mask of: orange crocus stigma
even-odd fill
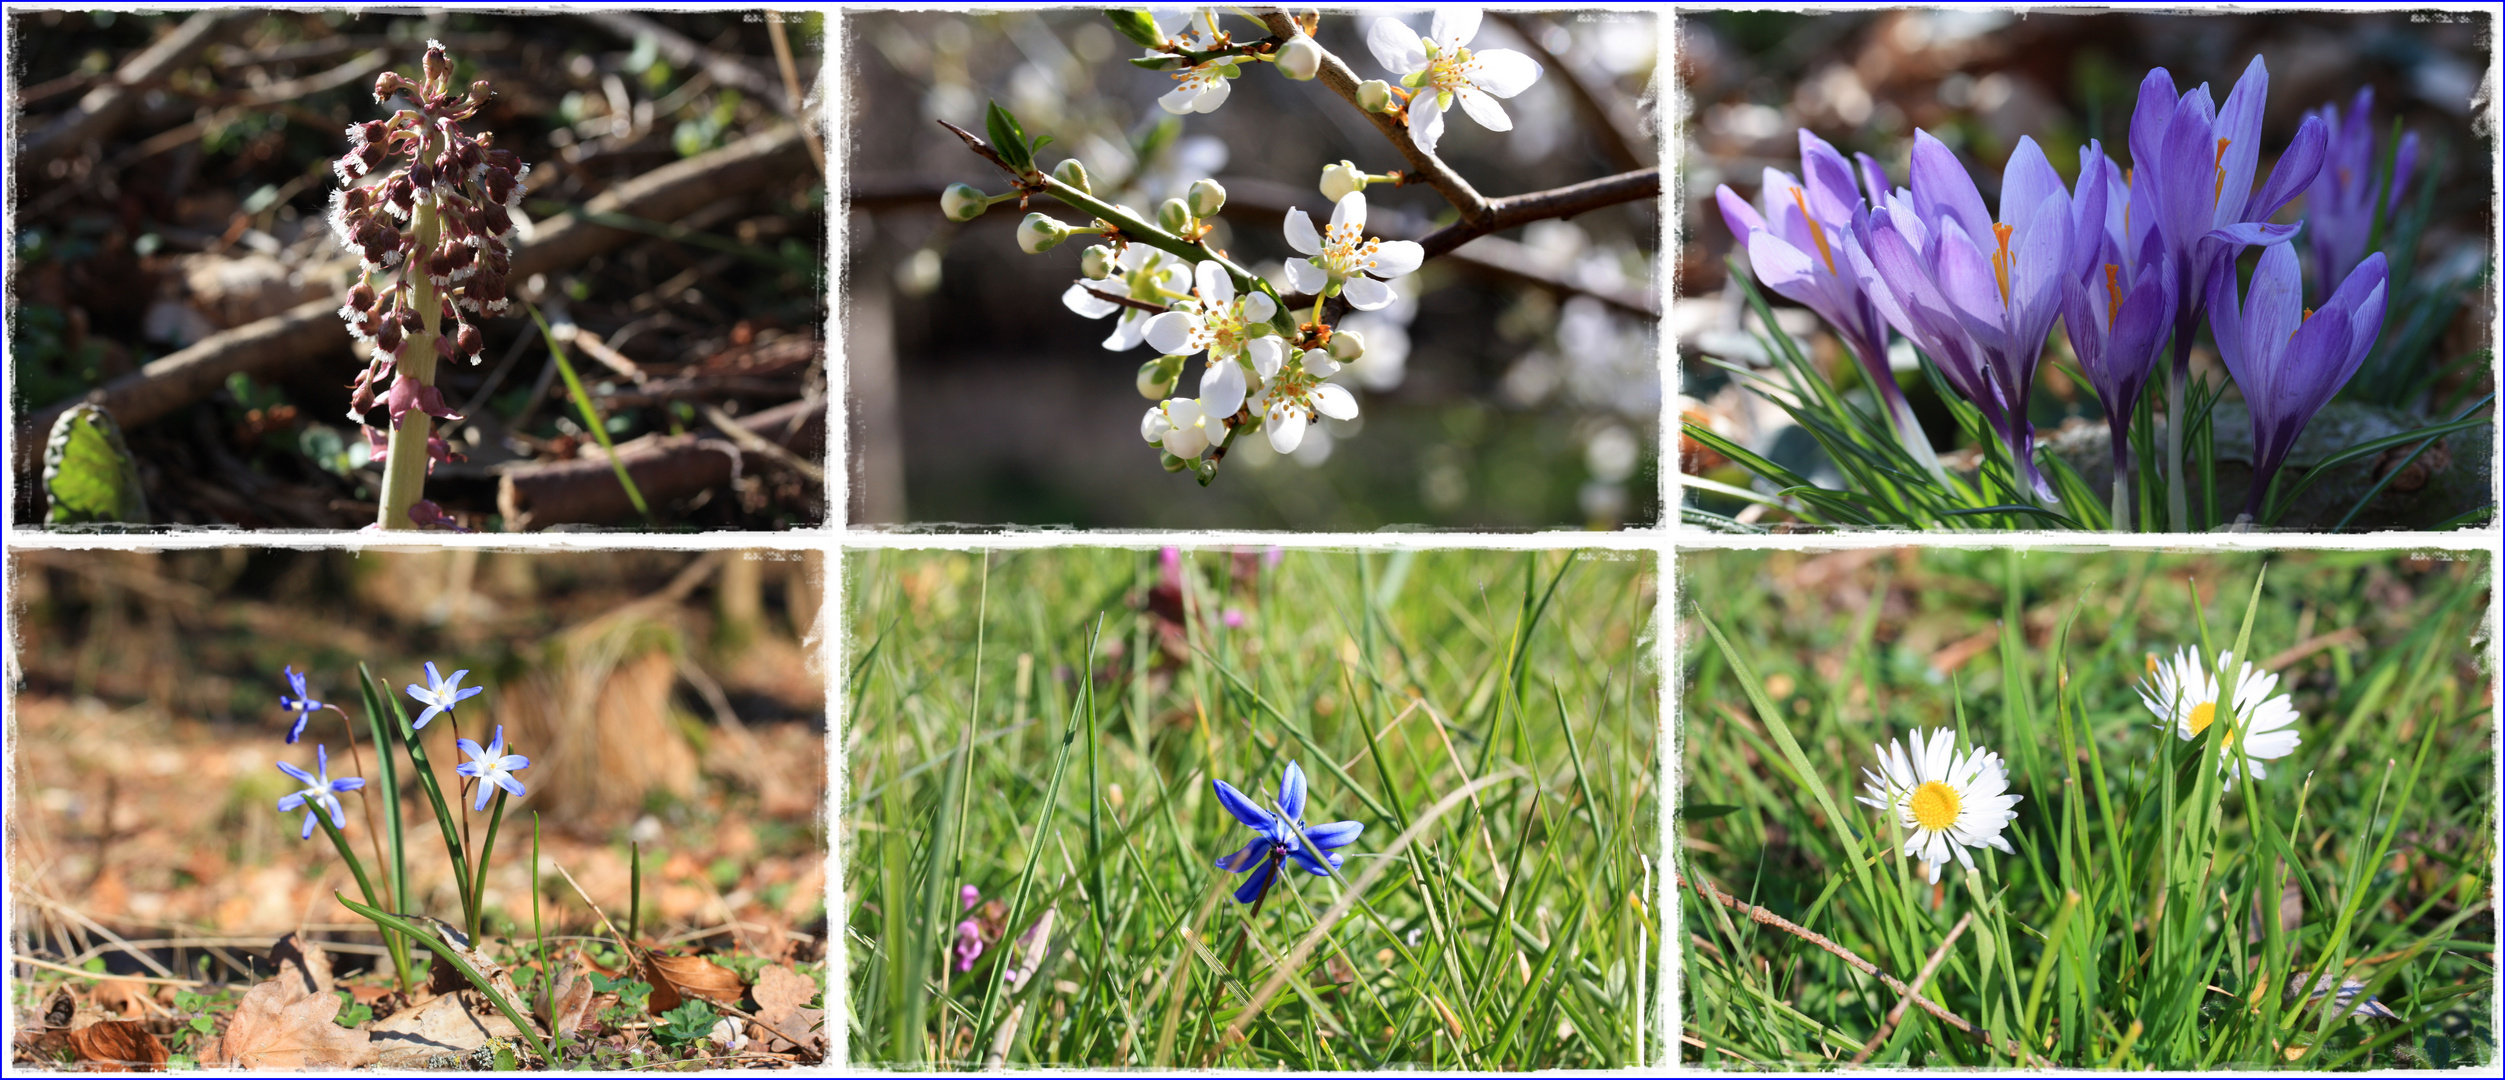
[[[1829,244],[1821,226],[1806,206],[1803,190],[1798,187],[1791,187],[1791,193],[1810,231],[1814,241],[1831,274],[1838,274]]]
[[[2223,165],[2223,157],[2231,142],[2229,138],[2222,137],[2217,140],[2215,163],[2216,175],[2213,193],[2213,202],[2222,199],[2225,176]]]
[[[1994,230],[1999,247],[1992,257],[1992,265],[2006,307],[2010,301],[2009,271],[2011,259],[2009,245],[2014,227],[2005,223],[1995,223]]]
[[[2106,283],[2109,295],[2109,323],[2118,316],[2118,312],[2124,298],[2118,284],[2119,265],[2109,263],[2104,266]]]
[[[2303,323],[2309,320],[2315,312],[2314,309],[2302,309],[2300,321],[2300,330]],[[2291,341],[2298,331],[2292,330],[2290,336]]]

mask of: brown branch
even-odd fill
[[[1706,897],[1746,916],[1753,921],[1789,934],[1836,956],[1863,973],[1875,978],[1940,1021],[1974,1038],[1988,1050],[2015,1055],[2023,1068],[2029,1060],[2022,1046],[1999,1039],[1942,1006],[1915,993],[1912,988],[1829,938],[1791,922],[1765,908],[1747,903],[1722,892],[1709,881],[1700,877],[1679,880]]]
[[[1481,237],[1540,220],[1569,218],[1592,210],[1649,198],[1658,198],[1662,187],[1658,167],[1609,176],[1564,187],[1500,198],[1489,204],[1490,213],[1477,222],[1465,220],[1436,230],[1419,240],[1427,260],[1451,253],[1463,245]],[[1314,298],[1307,293],[1283,297],[1283,305],[1291,309],[1309,306]],[[1343,299],[1334,298],[1326,308],[1326,320],[1335,320],[1347,310]],[[1628,298],[1593,294],[1626,307]],[[1641,312],[1658,317],[1657,308],[1638,308]]]
[[[705,418],[744,449],[762,456],[798,473],[814,483],[823,484],[826,477],[821,467],[800,458],[714,405],[706,402],[700,409]],[[822,408],[824,403],[804,398],[803,405],[814,402]]]
[[[1436,190],[1458,210],[1464,223],[1489,218],[1493,205],[1438,157],[1418,146],[1410,136],[1405,123],[1386,114],[1369,112],[1357,105],[1358,76],[1341,58],[1323,48],[1317,80],[1375,125],[1421,179]],[[1282,41],[1302,31],[1288,14],[1276,9],[1261,10],[1258,17]]]
[[[1915,979],[1886,1017],[1881,1027],[1849,1063],[1856,1065],[1863,1064],[1887,1041],[1900,1022],[1906,1010],[1945,959],[1951,947],[1972,922],[1973,914],[1969,911],[1963,915],[1929,956]]]
[[[498,507],[508,531],[542,529],[561,524],[613,522],[631,518],[636,512],[605,453],[565,461],[527,465],[504,472],[499,484]],[[683,435],[642,438],[617,447],[617,456],[648,501],[655,503],[687,497],[728,484],[739,456],[729,441],[692,432]],[[786,447],[814,443],[823,437],[826,399],[811,396],[748,416],[737,422],[746,431]]]
[[[1084,291],[1098,298],[1121,306],[1133,308],[1155,314],[1162,314],[1167,312],[1170,308],[1125,296],[1108,293],[1089,286],[1081,285]]]
[[[1654,156],[1637,149],[1643,145],[1638,133],[1629,131],[1621,112],[1602,100],[1609,87],[1595,87],[1585,66],[1572,59],[1556,55],[1545,47],[1526,13],[1489,11],[1486,16],[1506,27],[1523,43],[1531,56],[1547,70],[1556,73],[1578,110],[1584,114],[1604,155],[1624,170],[1642,169]]]
[[[27,139],[19,154],[19,166],[39,165],[92,139],[101,139],[125,121],[138,107],[140,84],[161,80],[211,43],[229,13],[212,9],[197,13],[117,69],[110,83],[90,91],[73,107]]]

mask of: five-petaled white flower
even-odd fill
[[[1342,368],[1324,349],[1306,350],[1295,362],[1263,373],[1264,384],[1252,399],[1254,409],[1264,417],[1263,429],[1272,448],[1282,454],[1292,453],[1301,445],[1307,428],[1316,414],[1342,420],[1355,418],[1359,411],[1356,399],[1345,387],[1322,381]]]
[[[1062,296],[1065,307],[1084,318],[1099,318],[1120,313],[1115,329],[1102,344],[1107,350],[1126,351],[1144,341],[1144,328],[1155,313],[1105,300],[1089,290],[1161,305],[1186,294],[1191,285],[1191,271],[1183,261],[1144,244],[1129,243],[1115,261],[1115,271],[1104,280],[1075,282]]]
[[[506,753],[503,725],[497,725],[494,741],[482,749],[475,741],[465,738],[457,740],[457,747],[473,760],[456,765],[456,772],[480,781],[474,811],[485,811],[493,788],[500,788],[514,796],[525,795],[525,789],[512,772],[531,766],[528,757]]]
[[[1203,407],[1201,400],[1177,397],[1168,399],[1149,409],[1143,416],[1141,434],[1145,441],[1161,446],[1166,452],[1186,460],[1195,459],[1212,444],[1223,440],[1226,434],[1225,419],[1233,413],[1213,414]]]
[[[1893,813],[1909,832],[1902,854],[1923,860],[1929,881],[1938,882],[1942,867],[1952,855],[1970,871],[1975,867],[1968,849],[1988,844],[2005,852],[2015,853],[2001,830],[2015,818],[2014,806],[2023,797],[2007,793],[2007,779],[2000,757],[1977,746],[1961,758],[1955,756],[1955,732],[1943,727],[1926,736],[1919,728],[1912,734],[1910,756],[1903,742],[1893,741],[1876,749],[1881,771],[1864,770],[1868,795],[1856,796],[1858,802]]]
[[[482,687],[460,688],[460,682],[468,673],[467,669],[456,670],[449,678],[442,676],[433,662],[429,661],[424,664],[428,682],[426,686],[411,684],[406,689],[411,697],[428,706],[412,723],[413,729],[423,729],[437,714],[449,712],[461,701],[482,692]]]
[[[2233,785],[2232,764],[2238,759],[2237,742],[2242,739],[2251,777],[2258,780],[2267,776],[2263,761],[2285,757],[2302,741],[2294,727],[2300,716],[2286,694],[2272,695],[2279,677],[2235,659],[2231,651],[2221,655],[2219,667],[2231,673],[2235,688],[2221,748],[2222,765],[2230,770],[2227,783]],[[2191,649],[2181,649],[2172,660],[2160,661],[2153,653],[2147,657],[2147,676],[2139,691],[2145,705],[2184,742],[2200,739],[2219,718],[2220,691],[2215,671]]]
[[[1160,97],[1158,103],[1169,114],[1214,113],[1229,97],[1231,80],[1240,74],[1236,57],[1229,56],[1185,67],[1171,74],[1177,87]],[[1193,52],[1206,52],[1218,47],[1215,10],[1208,9],[1160,9],[1151,11],[1158,30],[1176,45]],[[1151,51],[1146,58],[1168,58],[1171,54]]]
[[[1151,346],[1168,355],[1189,356],[1207,350],[1208,360],[1200,386],[1199,407],[1215,421],[1233,415],[1243,403],[1248,387],[1241,359],[1247,359],[1256,370],[1274,370],[1284,359],[1285,346],[1278,337],[1262,332],[1278,307],[1268,294],[1257,290],[1239,298],[1230,274],[1215,261],[1202,261],[1195,268],[1194,298],[1183,302],[1185,306],[1151,317],[1144,326],[1144,337]]]
[[[1292,207],[1285,219],[1284,233],[1292,249],[1311,258],[1287,261],[1285,268],[1290,286],[1299,292],[1318,295],[1336,287],[1356,310],[1375,310],[1390,304],[1396,296],[1384,282],[1415,272],[1424,260],[1423,247],[1412,241],[1367,239],[1362,236],[1368,210],[1363,192],[1353,190],[1338,199],[1326,230],[1318,235],[1305,211]]]
[[[1432,153],[1442,134],[1444,115],[1456,98],[1463,110],[1488,131],[1511,131],[1511,120],[1496,98],[1513,98],[1541,76],[1541,65],[1519,52],[1507,49],[1471,50],[1465,47],[1479,28],[1482,13],[1476,8],[1438,8],[1432,18],[1430,33],[1423,38],[1396,18],[1379,18],[1369,27],[1368,46],[1379,63],[1402,76],[1403,84],[1417,90],[1408,107],[1410,135],[1420,148]]]

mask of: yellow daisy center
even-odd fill
[[[2193,708],[2188,722],[2191,732],[2196,737],[2204,733],[2216,719],[2216,702],[2203,702]]]
[[[1911,795],[1909,806],[1916,824],[1923,829],[1937,831],[1946,829],[1958,819],[1961,809],[1961,799],[1957,791],[1941,781],[1929,781],[1917,787]]]

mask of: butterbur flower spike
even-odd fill
[[[477,798],[473,811],[485,811],[492,795],[491,788],[499,788],[516,797],[526,794],[524,786],[512,773],[530,766],[529,758],[520,755],[507,754],[502,725],[497,725],[494,740],[484,748],[471,739],[458,739],[456,746],[472,760],[456,765],[456,772],[479,781]]]
[[[330,778],[327,773],[327,748],[317,743],[317,770],[311,774],[286,761],[275,762],[276,768],[303,785],[303,789],[280,798],[276,807],[283,813],[303,808],[306,812],[299,839],[309,839],[316,827],[315,814],[326,812],[332,827],[344,827],[344,811],[336,793],[360,790],[366,781],[356,777]]]
[[[412,684],[406,688],[410,696],[428,707],[413,721],[412,728],[422,730],[438,713],[448,713],[461,701],[482,692],[484,687],[460,688],[460,682],[468,673],[467,669],[456,670],[449,678],[443,677],[434,663],[429,661],[424,664],[428,683],[424,686]]]
[[[295,719],[285,740],[289,744],[297,743],[306,728],[311,715],[325,707],[324,703],[312,699],[307,690],[305,674],[296,673],[290,664],[282,673],[292,689],[293,697],[282,694],[279,701],[282,708],[295,714]]]
[[[1212,780],[1218,800],[1232,816],[1258,834],[1246,847],[1216,861],[1217,868],[1249,875],[1233,894],[1238,903],[1253,903],[1265,893],[1280,864],[1291,858],[1313,875],[1327,876],[1345,860],[1336,850],[1354,842],[1364,830],[1363,822],[1343,821],[1316,826],[1303,825],[1307,781],[1298,763],[1291,760],[1283,771],[1277,806],[1285,818],[1264,808],[1223,780]],[[1311,847],[1298,841],[1299,829]]]
[[[2302,280],[2293,245],[2282,241],[2264,251],[2244,303],[2238,305],[2232,264],[2222,264],[2209,283],[2210,320],[2221,358],[2244,396],[2255,434],[2254,474],[2244,513],[2248,520],[2260,519],[2271,484],[2304,427],[2355,374],[2379,333],[2385,311],[2388,270],[2382,252],[2370,254],[2318,310],[2301,308]]]

